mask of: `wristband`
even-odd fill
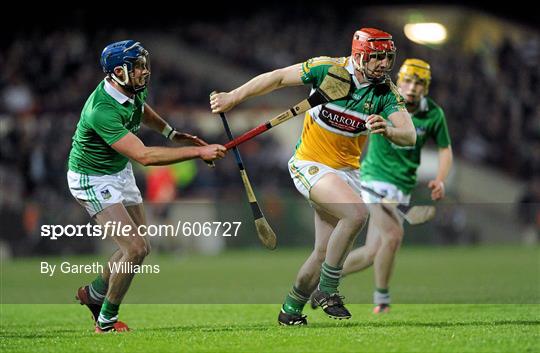
[[[174,136],[173,133],[175,131],[171,126],[167,124],[162,131],[162,135],[166,137],[167,139],[171,139],[172,136]]]

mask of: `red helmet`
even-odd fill
[[[389,64],[386,70],[388,74],[393,67],[396,50],[394,43],[390,34],[381,30],[373,28],[363,28],[354,32],[352,43],[352,57],[355,68],[363,72],[368,80],[373,79],[380,82],[380,79],[374,79],[366,72],[365,65],[371,58],[376,58],[380,59],[382,54],[389,60]],[[355,56],[360,53],[361,58],[361,62],[356,63]]]

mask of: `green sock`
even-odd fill
[[[341,275],[342,267],[333,267],[324,262],[321,268],[320,280],[319,285],[319,290],[330,294],[338,292],[338,288]]]
[[[309,299],[309,295],[304,293],[294,286],[293,286],[292,290],[288,294],[282,307],[283,311],[289,314],[301,314],[303,309],[305,305]]]
[[[389,293],[389,289],[387,288],[376,288],[376,291],[382,294],[387,294]]]
[[[110,302],[106,297],[103,303],[98,320],[98,324],[101,328],[105,328],[111,326],[118,320],[118,313],[120,304],[114,304]]]
[[[102,303],[105,298],[108,289],[108,285],[107,284],[101,275],[98,275],[94,281],[89,285],[89,293],[90,297],[94,302],[98,303]]]

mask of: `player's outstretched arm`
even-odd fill
[[[443,148],[439,148],[438,155],[439,153],[439,163],[438,170],[436,178],[428,183],[428,187],[432,190],[431,195],[432,200],[438,200],[444,198],[445,194],[445,188],[444,183],[447,177],[452,166],[453,158],[453,152],[450,146]]]
[[[128,133],[127,135],[111,145],[113,149],[131,159],[136,161],[145,166],[156,165],[166,165],[196,158],[200,158],[206,161],[211,161],[224,157],[226,150],[224,146],[216,144],[197,147],[151,147],[145,146],[141,140],[134,134]]]
[[[142,123],[147,126],[153,130],[157,132],[162,133],[169,124],[156,112],[146,103],[144,105],[144,112],[142,118]]]
[[[259,75],[255,77],[243,85],[229,92],[213,93],[210,97],[210,106],[213,113],[217,113],[226,112],[230,110],[235,106],[252,97],[263,95],[284,87],[301,85],[303,83],[301,79],[302,68],[302,64],[296,64],[291,66],[279,69]]]
[[[167,138],[176,143],[182,144],[183,143],[188,143],[195,146],[205,146],[209,144],[202,139],[187,133],[184,133],[176,131],[156,112],[149,105],[145,103],[144,111],[142,119],[142,122],[147,126],[155,131],[159,132]]]

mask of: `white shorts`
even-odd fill
[[[117,173],[109,175],[94,175],[82,174],[68,170],[67,177],[69,188],[71,193],[80,204],[87,210],[91,217],[107,207],[118,203],[122,203],[126,206],[141,204],[143,201],[139,190],[136,184],[131,164],[128,162],[125,168],[121,171]]]
[[[312,187],[325,175],[329,173],[334,173],[340,177],[352,187],[354,191],[361,195],[360,177],[360,173],[358,169],[346,168],[348,169],[335,169],[323,164],[311,161],[302,160],[296,159],[294,156],[289,160],[288,165],[290,174],[298,191],[309,200],[309,194]]]
[[[385,198],[390,200],[395,201],[400,204],[409,205],[411,196],[409,194],[405,194],[398,188],[393,184],[385,182],[379,181],[362,181],[361,185],[375,191],[376,192],[381,195]],[[364,190],[361,191],[362,198],[365,203],[380,203],[380,198]]]

